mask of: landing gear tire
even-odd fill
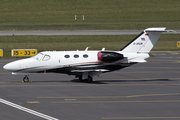
[[[94,79],[90,76],[89,75],[87,80],[86,78],[86,82],[88,83],[91,83],[93,80]]]
[[[23,79],[23,80],[25,83],[29,82],[29,80],[28,76],[25,76]]]

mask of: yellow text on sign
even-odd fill
[[[0,57],[4,56],[3,55],[3,51],[4,50],[0,49]]]
[[[177,47],[180,47],[180,41],[177,42]]]
[[[14,49],[11,51],[11,55],[14,56],[33,56],[37,54],[37,50],[35,49]]]

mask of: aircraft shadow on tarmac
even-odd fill
[[[33,80],[35,81],[29,81],[29,83],[63,83],[67,82],[68,84],[68,82],[79,83],[83,83],[83,84],[87,82],[83,81],[79,81],[79,79],[74,79],[72,80],[55,80],[43,81],[39,81]],[[89,84],[109,84],[101,81],[94,81],[91,83],[86,83]],[[20,83],[18,82],[11,82],[14,83]],[[24,83],[22,80],[21,83]]]
[[[97,83],[102,82],[146,82],[159,81],[173,81],[175,80],[163,79],[152,79],[140,80],[136,79],[138,80],[132,80],[134,79],[130,80],[132,79],[126,80],[121,79],[123,80],[115,80],[111,79],[113,80],[98,80],[100,81],[96,80],[98,81],[92,81]]]
[[[30,83],[57,83],[68,82],[79,83],[86,84],[84,83],[89,84],[108,84],[112,82],[123,82],[121,83],[126,82],[146,82],[161,81],[174,81],[176,80],[164,79],[153,79],[139,80],[138,79],[136,80],[131,79],[133,80],[130,79],[126,80],[120,79],[122,80],[114,80],[116,79],[112,80],[114,79],[110,80],[102,79],[103,80],[98,79],[100,80],[96,80],[91,83],[87,83],[84,81],[79,81],[78,79],[74,79],[72,80],[68,81],[70,80],[54,80],[50,81],[52,80],[48,81],[30,81]],[[14,82],[12,83],[16,83],[18,82]]]
[[[164,79],[152,79],[140,80],[136,79],[138,80],[132,80],[134,79],[130,80],[132,79],[126,80],[122,80],[124,79],[119,80],[115,80],[111,79],[113,80],[107,80],[103,79],[101,80],[97,80],[92,82],[91,84],[108,84],[112,82],[123,82],[121,83],[126,82],[147,82],[160,81],[174,81],[176,80]],[[80,82],[80,81],[76,79],[70,81],[74,82]],[[82,83],[87,83],[85,82],[81,82]]]
[[[109,83],[114,82],[145,82],[160,81],[173,81],[175,80],[163,79],[154,79],[140,80],[132,80],[134,79],[130,80],[132,79],[126,80],[115,80],[111,79],[113,80],[106,80],[104,79],[100,80],[96,80],[91,83],[87,83],[87,84],[110,84],[106,82],[111,82]],[[74,79],[69,81],[68,80],[62,81],[32,81],[35,82],[67,82],[82,83],[86,83],[85,81],[79,81],[78,79]]]

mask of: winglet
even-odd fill
[[[90,47],[86,47],[85,51],[88,51],[88,48],[90,48]]]
[[[103,47],[101,51],[105,51],[105,47],[104,49]]]

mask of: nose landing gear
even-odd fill
[[[28,83],[26,82],[30,82],[29,81],[28,75],[25,75],[24,79],[23,77],[23,82]]]

